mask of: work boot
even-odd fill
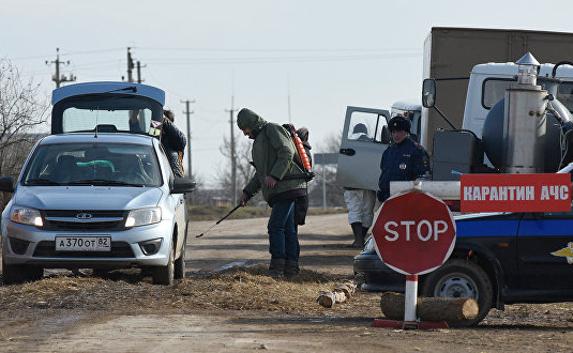
[[[363,233],[363,239],[364,241],[367,237],[368,232],[369,228],[370,227],[363,227],[365,226],[362,227]]]
[[[360,222],[356,222],[351,224],[351,226],[354,236],[354,241],[351,246],[352,247],[357,248],[361,248],[363,247],[364,239],[363,228],[361,223]]]
[[[269,276],[274,277],[278,277],[282,276],[285,268],[285,259],[279,258],[274,258],[276,259],[271,259],[268,272]]]
[[[297,261],[286,261],[284,269],[284,276],[287,278],[291,278],[299,274],[300,270],[299,265]]]

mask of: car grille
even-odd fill
[[[111,231],[124,229],[126,211],[88,211],[66,210],[46,210],[48,211],[43,211],[44,223],[43,229],[56,231],[61,230],[107,230]],[[78,218],[77,215],[89,215],[89,218]]]
[[[45,257],[68,258],[74,257],[91,258],[133,258],[135,257],[130,245],[128,243],[119,241],[112,241],[111,246],[111,251],[102,252],[88,251],[55,251],[55,241],[41,241],[37,245],[33,255],[35,257]]]

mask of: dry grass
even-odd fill
[[[101,311],[132,314],[151,313],[188,313],[205,310],[214,312],[229,310],[260,312],[278,312],[303,316],[380,317],[379,294],[358,291],[347,303],[337,304],[328,310],[315,302],[320,290],[332,290],[336,284],[351,279],[346,276],[335,275],[304,270],[297,278],[290,280],[281,278],[277,279],[267,276],[263,265],[247,268],[236,268],[216,274],[194,274],[171,287],[150,284],[150,278],[144,278],[137,272],[115,272],[107,279],[87,276],[75,277],[58,274],[36,282],[20,285],[0,286],[0,312],[39,315],[46,310],[71,309],[83,311]],[[539,325],[560,327],[573,325],[573,305],[569,303],[549,304],[520,304],[507,306],[504,312],[492,310],[482,324],[497,326],[535,327]]]
[[[320,315],[333,313],[356,315],[375,312],[377,308],[378,295],[359,293],[347,303],[338,305],[331,309],[326,309],[318,305],[315,300],[320,290],[331,290],[336,283],[349,279],[345,277],[303,270],[299,276],[292,280],[272,278],[266,275],[264,267],[258,266],[250,268],[234,269],[216,274],[195,274],[171,287],[152,285],[148,278],[143,279],[137,274],[114,273],[111,280],[93,277],[72,277],[58,275],[35,282],[22,285],[0,286],[0,310],[17,310],[33,308],[50,309],[108,310],[134,313],[145,312],[187,312],[195,310],[232,310],[277,311],[287,313]]]

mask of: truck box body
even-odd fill
[[[424,44],[424,63],[423,72],[424,78],[432,78],[436,79],[468,77],[474,65],[489,62],[514,62],[529,50],[542,63],[555,63],[565,60],[573,60],[573,34],[567,33],[514,30],[451,28],[433,27]],[[468,82],[464,79],[437,81],[437,88],[436,105],[457,128],[462,128],[463,118]],[[421,143],[432,154],[434,132],[440,128],[449,129],[448,125],[435,110],[423,108],[422,117],[422,130]]]

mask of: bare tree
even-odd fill
[[[31,147],[40,136],[39,127],[46,122],[47,118],[48,103],[47,98],[42,96],[39,84],[32,79],[25,80],[21,76],[18,68],[7,59],[0,59],[0,175],[16,177]]]

